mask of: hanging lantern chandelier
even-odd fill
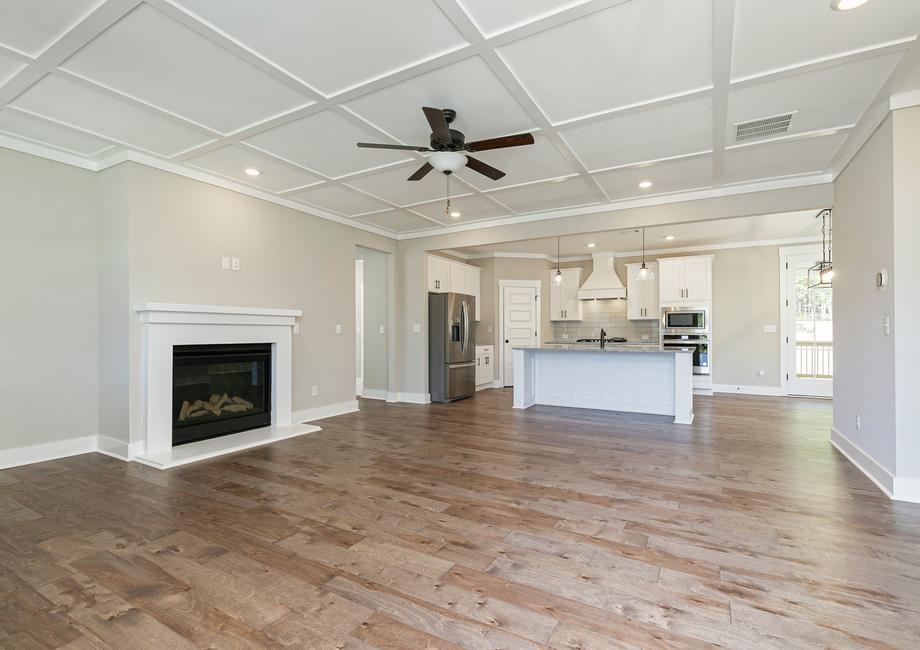
[[[832,259],[832,210],[828,208],[821,211],[815,217],[822,219],[822,258],[807,270],[808,289],[831,288],[834,273]]]

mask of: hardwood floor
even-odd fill
[[[95,454],[0,471],[0,648],[182,648],[186,647],[423,648],[879,647],[920,648],[920,507],[891,502],[828,444],[830,402],[737,396],[698,398],[693,426],[674,426],[665,418],[542,407],[512,412],[510,390],[495,390],[453,405],[393,405],[364,400],[361,412],[320,422],[323,432],[165,472]]]

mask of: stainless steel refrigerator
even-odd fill
[[[466,294],[452,293],[435,294],[429,293],[429,389],[431,402],[449,402],[471,396],[475,393],[475,322],[473,318],[475,311],[475,297]]]

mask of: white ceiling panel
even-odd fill
[[[241,146],[229,145],[187,160],[189,165],[271,191],[278,192],[319,182],[323,179],[264,154]],[[261,172],[259,176],[249,176],[243,171],[247,168],[254,168]]]
[[[854,10],[841,12],[831,10],[829,0],[737,0],[735,7],[735,22],[732,64],[732,78],[737,79],[906,38],[914,38],[920,31],[920,3],[915,0],[876,0]]]
[[[734,90],[730,94],[726,143],[735,143],[734,124],[796,111],[790,127],[790,133],[799,133],[855,124],[901,58],[901,54],[891,54],[787,77]]]
[[[589,0],[503,0],[499,2],[492,0],[457,0],[466,13],[482,33],[488,36],[503,32],[520,25],[526,24],[576,6],[583,4]]]
[[[111,146],[105,141],[32,116],[7,109],[0,112],[0,131],[19,136],[37,142],[49,145],[83,156],[92,156]]]
[[[247,142],[267,152],[331,177],[336,177],[412,159],[412,155],[406,152],[371,149],[359,149],[355,144],[360,141],[386,141],[383,137],[370,129],[360,127],[331,111],[324,111],[253,136]]]
[[[446,188],[446,183],[443,175],[432,171],[420,181],[407,181],[407,178],[421,166],[422,162],[418,161],[404,166],[400,166],[348,180],[346,184],[388,201],[402,206],[434,200],[445,196]],[[468,193],[467,187],[451,182],[451,194],[457,194]]]
[[[706,151],[712,148],[712,107],[710,98],[704,97],[698,99],[608,118],[561,130],[561,135],[589,170],[595,170]]]
[[[455,109],[458,117],[450,126],[464,133],[468,142],[530,130],[537,127],[517,102],[479,57],[472,57],[369,94],[347,104],[348,108],[366,120],[407,144],[428,146],[431,130],[421,109],[425,106]]]
[[[472,154],[476,158],[505,172],[505,176],[496,182],[468,168],[463,168],[458,174],[479,189],[484,190],[574,174],[575,170],[565,159],[554,145],[545,137],[537,134],[533,145],[486,151]]]
[[[393,210],[364,216],[356,217],[355,220],[396,232],[408,232],[438,227],[438,224],[434,223],[429,220],[414,214],[405,211],[397,210]]]
[[[0,43],[33,57],[38,55],[103,2],[103,0],[0,0]]]
[[[710,86],[712,82],[712,0],[638,1],[633,0],[521,40],[500,49],[499,53],[549,118],[554,123]]]
[[[0,51],[0,85],[4,84],[26,66],[26,64]]]
[[[211,0],[178,0],[180,4],[214,26],[246,44],[263,56],[327,96],[460,47],[467,43],[432,0],[390,0],[357,4],[335,0],[273,0],[269,10],[260,2],[215,2]]]
[[[594,176],[612,200],[617,200],[708,187],[713,184],[713,163],[710,155],[692,158],[675,160],[599,173]],[[638,186],[642,181],[650,181],[654,184],[649,189],[643,189]]]
[[[730,149],[725,153],[723,178],[725,183],[731,183],[813,173],[818,173],[826,171],[832,158],[846,136],[840,134],[834,135],[760,144]]]
[[[571,178],[529,185],[523,187],[500,190],[489,194],[518,213],[528,213],[593,204],[601,202],[589,183],[579,177]]]
[[[451,211],[460,211],[461,217],[454,218],[445,213],[445,201],[443,200],[412,207],[411,210],[447,225],[452,225],[465,222],[497,217],[506,216],[510,213],[502,209],[481,196],[472,195],[467,197],[451,198]]]
[[[127,102],[119,100],[70,80],[48,74],[11,103],[16,107],[77,128],[83,129],[146,151],[171,156],[193,147],[209,142],[210,138],[202,132],[146,111]]]
[[[141,5],[66,62],[64,68],[81,76],[223,133],[228,133],[312,102],[300,93],[247,63],[178,22],[147,5]]]
[[[377,211],[385,210],[391,207],[386,204],[352,190],[336,185],[325,185],[320,187],[303,190],[287,196],[292,199],[346,216],[350,216]]]

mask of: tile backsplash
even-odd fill
[[[552,322],[550,332],[547,341],[574,341],[580,338],[598,338],[602,327],[609,337],[623,337],[632,342],[643,342],[643,336],[656,343],[659,339],[659,324],[658,320],[644,321],[631,321],[627,319],[627,300],[590,300],[583,303],[583,320],[578,322]]]

